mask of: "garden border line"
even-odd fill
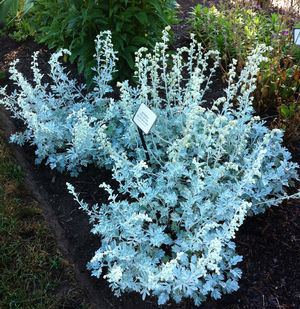
[[[88,299],[96,309],[109,309],[112,307],[107,305],[105,298],[101,298],[101,293],[95,289],[91,283],[87,274],[81,272],[77,261],[75,263],[71,253],[71,247],[65,235],[65,232],[61,225],[58,221],[54,212],[47,202],[48,194],[42,186],[37,186],[32,173],[28,162],[23,157],[18,149],[20,146],[13,144],[8,144],[9,148],[20,166],[24,169],[25,173],[24,178],[24,185],[31,193],[34,199],[38,201],[40,207],[48,227],[51,232],[55,237],[55,241],[64,258],[68,260],[73,267],[76,279],[79,283],[84,292],[88,297]],[[2,107],[0,107],[0,127],[4,132],[5,138],[9,139],[9,136],[16,131],[15,126],[9,116],[7,111]]]

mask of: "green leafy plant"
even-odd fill
[[[0,71],[0,80],[2,80],[6,78],[6,72],[4,71]]]
[[[296,109],[296,104],[294,103],[289,104],[291,105],[282,104],[280,107],[280,111],[282,116],[287,119],[291,118],[295,115]]]
[[[288,102],[295,104],[297,100],[299,89],[300,79],[299,81],[300,74],[300,70],[299,65],[294,64],[292,57],[280,57],[280,55],[276,55],[269,60],[261,69],[260,73],[258,77],[258,91],[256,94],[256,101],[257,107],[261,112],[265,112],[265,108],[269,108],[271,107],[276,108],[284,104],[289,105]],[[288,115],[285,111],[282,115]]]
[[[220,51],[224,62],[223,68],[226,72],[228,61],[234,58],[238,60],[238,68],[240,69],[244,66],[247,55],[257,43],[263,43],[269,46],[274,44],[277,39],[277,35],[280,31],[284,30],[286,26],[284,21],[279,14],[273,14],[269,15],[262,11],[258,12],[250,8],[244,7],[238,4],[234,7],[227,6],[224,4],[217,8],[215,6],[207,7],[198,4],[191,13],[192,17],[190,20],[193,30],[196,33],[197,39],[203,43],[207,49],[216,49]]]
[[[8,18],[12,15],[16,15],[18,10],[19,4],[19,0],[5,0],[0,2],[0,20],[2,23],[7,22]]]
[[[24,21],[24,16],[30,11],[33,6],[34,2],[33,0],[2,0],[0,3],[0,22],[2,26],[5,30],[3,31],[6,33],[12,33],[12,35],[15,39],[20,40],[27,38],[28,35],[31,34],[31,28],[29,24]]]
[[[300,123],[300,104],[299,100],[300,88],[300,67],[298,62],[290,54],[286,55],[282,52],[277,52],[277,54],[272,57],[262,67],[259,74],[257,82],[257,88],[255,94],[255,106],[257,111],[261,114],[273,114],[275,117],[273,124],[278,127],[284,128],[286,137],[291,146],[296,140],[299,141]]]
[[[118,53],[119,60],[118,67],[118,74],[120,79],[129,78],[134,68],[134,53],[139,47],[144,46],[151,47],[159,37],[162,30],[167,24],[173,22],[175,15],[173,8],[174,4],[174,0],[117,0],[104,1],[86,0],[56,0],[50,2],[46,0],[37,0],[29,17],[30,23],[35,29],[35,34],[40,42],[46,43],[51,48],[55,48],[62,47],[67,48],[72,52],[72,56],[68,59],[72,62],[77,61],[79,72],[83,72],[88,81],[91,81],[91,72],[90,68],[95,64],[93,59],[94,49],[94,38],[101,30],[111,30],[113,43]]]

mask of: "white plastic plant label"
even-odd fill
[[[146,105],[142,103],[139,108],[133,119],[134,123],[146,134],[148,134],[156,120],[157,116],[154,112],[149,109]]]
[[[300,28],[294,28],[293,39],[294,37],[294,44],[298,45],[299,47],[300,45]]]

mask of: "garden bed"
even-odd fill
[[[73,184],[81,197],[91,204],[105,202],[107,197],[106,193],[98,187],[101,182],[110,183],[113,188],[117,185],[112,181],[110,171],[93,167],[89,167],[76,178],[72,178],[65,174],[60,174],[43,165],[38,166],[34,164],[35,157],[33,148],[28,146],[21,148],[15,145],[11,145],[21,165],[25,169],[28,183],[36,196],[44,206],[44,212],[52,229],[58,238],[58,242],[69,259],[74,263],[77,270],[77,275],[83,286],[90,293],[90,297],[99,309],[114,308],[126,309],[137,308],[149,309],[154,308],[196,308],[192,302],[185,301],[177,305],[173,303],[163,306],[158,306],[155,298],[147,298],[143,302],[140,295],[131,293],[125,294],[120,298],[115,297],[104,279],[95,280],[86,269],[86,264],[93,256],[99,245],[100,239],[90,233],[90,227],[87,216],[78,209],[78,205],[68,191],[66,186],[66,182]],[[209,299],[199,308],[234,308],[238,309],[247,308],[275,308],[296,309],[300,307],[300,213],[299,202],[287,201],[280,206],[268,210],[262,215],[247,219],[237,234],[236,240],[238,253],[244,257],[243,262],[239,266],[243,272],[240,282],[240,290],[230,295],[224,295],[220,301]],[[0,71],[6,70],[11,61],[18,58],[20,62],[17,67],[29,81],[33,79],[30,67],[32,53],[36,50],[41,50],[39,61],[41,70],[46,74],[48,70],[47,64],[50,53],[44,46],[34,43],[30,40],[23,43],[17,43],[8,38],[0,38]],[[0,125],[8,137],[20,124],[9,119],[8,114],[1,108]],[[220,96],[223,85],[220,76],[215,79],[206,99],[211,100]],[[1,80],[1,86],[7,85],[11,91],[15,88],[7,77]],[[183,24],[179,39],[184,41],[185,29]],[[294,161],[300,162],[299,153],[292,153]],[[183,6],[183,13],[185,17],[188,7]],[[76,74],[73,66],[72,71]]]

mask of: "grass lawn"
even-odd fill
[[[92,308],[85,300],[83,293],[78,287],[73,274],[71,265],[62,257],[51,234],[48,229],[37,203],[25,189],[22,184],[24,175],[20,167],[16,165],[9,151],[9,147],[4,141],[2,131],[0,131],[0,308],[11,309],[36,309],[69,308],[88,309]]]

